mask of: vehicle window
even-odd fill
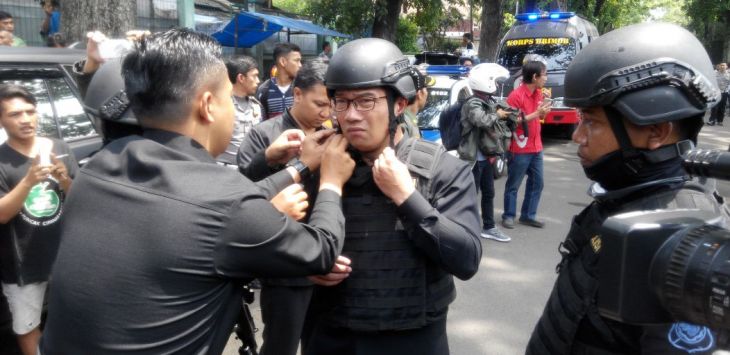
[[[48,90],[45,81],[42,79],[23,79],[21,80],[3,80],[3,83],[14,84],[23,86],[30,91],[36,99],[37,103],[38,121],[38,135],[45,137],[60,138],[58,130],[55,121]]]
[[[54,78],[46,80],[50,90],[59,123],[59,130],[66,141],[97,135],[91,121],[84,111],[83,107],[67,83],[63,78]]]
[[[424,109],[417,114],[418,122],[418,127],[421,128],[438,129],[438,123],[441,112],[449,107],[449,91],[444,89],[429,89],[429,94]]]
[[[528,54],[538,54],[544,57],[547,61],[547,70],[566,70],[576,53],[576,48],[575,41],[570,38],[523,38],[525,39],[506,40],[500,49],[497,63],[511,70],[516,70],[521,68],[523,58]]]

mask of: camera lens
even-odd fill
[[[677,232],[666,241],[655,255],[650,270],[650,283],[662,304],[675,319],[708,326],[715,329],[730,329],[730,247],[730,231],[713,225],[705,224],[684,229]]]

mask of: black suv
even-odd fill
[[[85,51],[61,48],[50,48],[32,47],[22,48],[0,47],[0,82],[19,84],[29,89],[38,102],[38,133],[42,136],[60,138],[69,144],[77,159],[82,164],[92,154],[101,148],[102,140],[91,117],[85,113],[72,71],[73,64],[86,56]],[[0,349],[2,354],[20,354],[11,326],[11,320],[5,299],[0,293]]]
[[[0,47],[0,83],[13,83],[25,86],[35,97],[37,101],[39,135],[46,137],[61,138],[69,144],[77,159],[81,163],[102,146],[102,140],[92,119],[83,109],[82,102],[72,72],[72,65],[85,57],[85,51],[61,48],[25,47],[24,48]]]

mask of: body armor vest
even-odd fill
[[[419,232],[405,229],[394,203],[379,190],[372,177],[372,167],[359,163],[344,190],[343,209],[346,221],[346,236],[342,254],[352,260],[353,272],[340,285],[323,288],[330,303],[327,320],[333,325],[359,331],[402,330],[422,327],[432,322],[433,317],[439,316],[456,297],[452,276],[431,262],[411,241],[410,234]],[[428,142],[417,140],[398,152],[406,151],[408,155],[404,160],[412,174],[418,190],[425,198],[430,199],[430,178],[443,148]]]
[[[607,217],[624,212],[645,210],[690,208],[718,212],[718,204],[706,193],[701,185],[694,183],[688,183],[680,189],[667,190],[654,194],[649,194],[625,204],[610,202],[594,202],[573,219],[569,233],[559,249],[563,257],[557,268],[559,275],[540,319],[534,329],[528,344],[526,355],[544,355],[589,354],[596,355],[640,353],[638,339],[632,339],[626,332],[614,331],[613,327],[617,326],[638,328],[601,317],[596,306],[596,296],[599,284],[596,278],[599,249],[594,245],[600,227]],[[587,321],[598,334],[593,334],[601,347],[579,342],[576,337],[580,329]]]

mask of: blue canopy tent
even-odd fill
[[[233,47],[252,47],[275,33],[280,31],[285,27],[291,35],[292,29],[300,33],[309,33],[329,36],[350,38],[351,36],[316,25],[302,20],[266,14],[251,12],[240,12],[234,16],[232,20],[211,35],[224,46]]]

